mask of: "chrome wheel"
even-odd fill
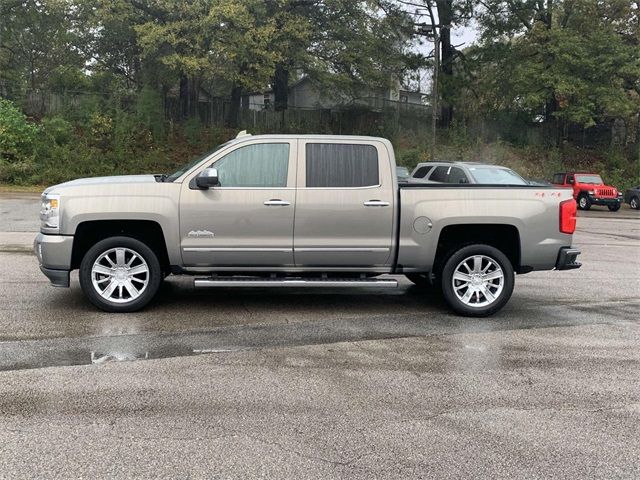
[[[490,257],[483,255],[474,255],[466,258],[458,264],[454,271],[452,278],[453,291],[458,299],[467,306],[472,307],[484,307],[492,304],[498,299],[503,289],[505,279],[503,270],[497,262]]]
[[[632,197],[630,203],[630,207],[633,209],[638,209],[639,207],[639,202],[637,197]]]
[[[128,248],[117,247],[108,250],[101,254],[93,264],[91,271],[91,279],[94,289],[104,299],[116,303],[130,303],[140,297],[147,287],[150,277],[149,267],[143,257],[135,251]]]
[[[587,200],[584,196],[580,198],[579,202],[579,206],[583,209],[585,208],[587,204]]]

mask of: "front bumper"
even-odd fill
[[[620,205],[622,202],[622,197],[613,198],[609,197],[607,198],[599,197],[591,195],[588,195],[589,200],[592,205],[605,206],[611,206]]]
[[[68,288],[70,285],[70,271],[66,270],[58,270],[50,269],[40,266],[40,269],[45,276],[50,280],[51,285],[55,287],[59,287]]]
[[[55,235],[51,235],[39,233],[34,240],[34,251],[40,265],[40,270],[50,279],[52,286],[63,287],[69,287],[69,279],[71,268],[71,263],[73,243],[73,236]]]
[[[581,263],[576,261],[577,257],[581,252],[574,248],[566,247],[562,247],[559,252],[555,267],[557,271],[558,270],[563,270],[576,269],[581,267],[583,265]]]

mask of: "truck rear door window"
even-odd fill
[[[376,147],[369,145],[345,144],[314,143],[307,143],[306,148],[306,187],[332,187],[337,188],[374,186],[379,185],[378,156]]]

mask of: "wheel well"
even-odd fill
[[[440,234],[435,258],[434,273],[439,273],[446,260],[444,256],[456,247],[476,243],[486,244],[496,248],[505,254],[510,261],[515,271],[520,273],[520,238],[518,228],[512,225],[500,224],[462,224],[444,227]]]
[[[75,269],[79,268],[81,261],[88,250],[99,241],[112,236],[126,236],[134,238],[144,243],[155,252],[162,267],[169,267],[169,262],[166,244],[161,226],[157,222],[145,220],[102,220],[98,221],[89,221],[79,224],[74,235],[71,268]]]

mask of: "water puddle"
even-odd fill
[[[222,355],[242,350],[262,348],[287,347],[376,340],[497,331],[562,327],[601,323],[615,323],[627,318],[629,308],[637,309],[637,303],[632,301],[620,304],[620,311],[604,321],[599,316],[591,320],[585,315],[569,315],[566,307],[545,308],[545,321],[536,315],[526,319],[520,318],[507,321],[499,316],[489,319],[466,319],[445,315],[425,320],[423,315],[390,315],[288,324],[241,325],[220,328],[204,332],[116,334],[94,337],[62,338],[0,342],[0,371],[79,365],[101,366],[108,363],[142,361],[165,358],[212,354]],[[486,353],[486,345],[467,343],[463,348],[482,354]]]

